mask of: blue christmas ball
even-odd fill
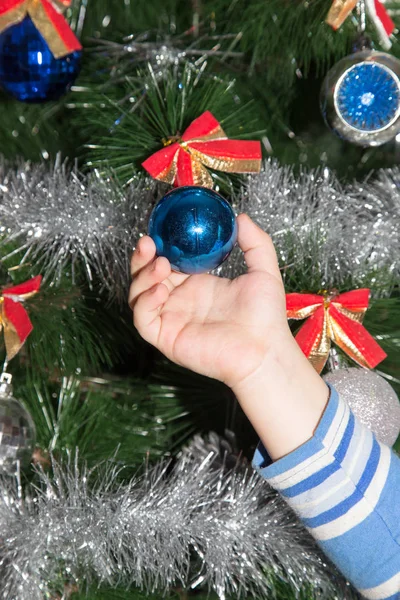
[[[55,58],[48,47],[47,43],[30,18],[26,17],[22,22],[8,28],[0,34],[0,83],[3,88],[20,101],[30,103],[38,103],[58,99],[69,89],[79,73],[82,51],[76,51],[62,58]]]
[[[400,62],[392,56],[381,52],[366,50],[346,57],[337,63],[328,74],[323,85],[321,93],[321,101],[322,111],[326,121],[333,131],[345,139],[363,146],[377,146],[394,138],[400,131]]]
[[[190,274],[207,272],[219,266],[228,256],[236,243],[237,235],[237,226],[234,212],[228,202],[220,195],[214,191],[206,188],[195,186],[186,186],[175,189],[164,196],[154,209],[151,215],[149,225],[149,234],[153,239],[156,245],[157,255],[167,257],[171,263],[173,269]]]
[[[342,75],[335,92],[335,99],[339,115],[351,126],[361,131],[372,132],[385,128],[390,125],[397,116],[400,105],[400,93],[398,77],[384,65],[370,62],[360,62],[349,69]]]

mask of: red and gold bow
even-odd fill
[[[28,16],[31,18],[35,26],[46,41],[51,51],[55,58],[61,58],[77,50],[81,50],[82,46],[65,19],[62,13],[64,9],[70,6],[72,0],[1,0],[0,5],[0,33],[9,27],[19,23]]]
[[[26,311],[21,303],[38,292],[41,284],[42,276],[37,276],[30,280],[16,286],[4,289],[0,298],[0,332],[3,328],[7,357],[7,361],[11,360],[19,351],[33,328],[32,324]]]
[[[344,22],[356,6],[359,0],[334,0],[329,11],[326,19],[326,23],[330,25],[336,31]]]
[[[261,144],[257,141],[233,140],[228,139],[219,123],[210,112],[207,111],[194,120],[181,137],[172,138],[166,141],[163,148],[148,158],[142,165],[149,173],[154,178],[177,186],[195,185],[213,188],[213,179],[205,167],[226,172],[237,173],[252,173],[259,172],[261,167]]]
[[[341,294],[327,293],[323,295],[292,293],[286,295],[287,316],[291,319],[307,319],[300,329],[296,336],[296,340],[302,350],[319,374],[321,372],[328,358],[332,340],[336,344],[354,360],[363,367],[373,368],[387,356],[380,346],[368,332],[362,324],[363,317],[368,307],[370,291],[366,289],[359,289]]]
[[[384,6],[380,0],[365,0],[365,4],[366,10],[377,31],[381,44],[385,49],[389,49],[391,45],[390,37],[396,27]],[[334,0],[329,11],[326,21],[334,30],[339,29],[346,19],[356,6],[359,0]]]

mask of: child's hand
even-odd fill
[[[189,276],[171,271],[170,262],[164,257],[155,258],[156,249],[153,240],[147,236],[140,240],[132,258],[132,271],[133,281],[130,291],[129,301],[134,313],[134,323],[142,337],[155,346],[171,360],[194,371],[222,381],[234,389],[257,371],[271,348],[275,349],[291,336],[286,317],[285,294],[274,247],[270,238],[244,214],[238,217],[238,242],[245,255],[248,272],[232,281],[207,274]]]
[[[155,245],[150,237],[142,237],[132,259],[133,281],[130,292],[130,304],[134,312],[134,322],[141,335],[174,362],[197,372],[222,381],[232,388],[241,405],[273,459],[288,453],[310,438],[326,404],[328,393],[326,385],[307,360],[292,336],[287,323],[285,293],[272,240],[244,214],[237,218],[239,244],[244,253],[249,272],[233,281],[206,274],[190,276],[172,272],[168,259],[155,256]]]

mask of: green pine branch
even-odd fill
[[[72,376],[47,382],[28,379],[23,386],[20,379],[16,379],[15,396],[23,400],[35,423],[37,435],[37,450],[35,455],[47,463],[51,454],[60,459],[67,453],[79,453],[79,459],[92,466],[111,461],[124,467],[122,474],[125,478],[131,467],[136,469],[146,458],[152,462],[164,456],[171,456],[188,437],[192,430],[191,417],[187,410],[183,409],[177,395],[169,388],[149,384],[139,379],[93,378]]]
[[[208,109],[220,122],[229,137],[236,138],[244,138],[259,137],[263,132],[254,128],[258,127],[252,115],[252,103],[237,97],[232,79],[224,77],[216,78],[206,71],[196,71],[190,63],[186,63],[183,70],[170,69],[160,81],[151,67],[143,76],[140,93],[136,87],[131,88],[131,83],[127,78],[125,98],[133,99],[130,107],[128,103],[121,104],[105,99],[105,107],[94,109],[87,115],[91,122],[94,140],[98,131],[98,141],[90,144],[91,153],[87,163],[88,167],[110,167],[122,182],[127,182],[137,170],[141,169],[141,163],[171,139],[182,134],[192,121]],[[229,188],[229,178],[219,174],[218,179]]]

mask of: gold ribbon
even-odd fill
[[[343,23],[351,12],[356,6],[359,0],[334,0],[330,9],[328,15],[326,19],[326,23],[330,25],[336,31]]]
[[[76,49],[77,47],[71,48],[64,36],[67,26],[69,32],[72,34],[66,22],[65,23],[66,27],[62,26],[62,31],[58,31],[56,24],[52,22],[51,18],[45,9],[44,2],[47,2],[50,8],[55,10],[57,14],[62,14],[70,4],[70,0],[24,0],[0,14],[0,32],[1,32],[12,26],[22,22],[28,15],[36,27],[46,41],[52,53],[55,58],[62,58]]]
[[[7,357],[7,361],[11,360],[19,351],[21,347],[21,341],[14,327],[10,321],[6,317],[4,313],[4,299],[1,295],[0,300],[0,334],[4,329],[4,337]]]

